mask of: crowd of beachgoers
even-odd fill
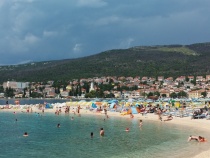
[[[150,120],[157,121],[168,122],[180,125],[189,126],[193,128],[198,128],[203,131],[210,132],[210,108],[209,103],[206,103],[201,106],[197,107],[187,106],[184,104],[178,107],[170,104],[146,103],[125,104],[120,104],[117,102],[112,102],[104,104],[99,102],[82,104],[82,102],[67,102],[63,103],[57,103],[51,104],[47,103],[43,104],[27,105],[0,105],[0,112],[2,111],[18,113],[18,112],[25,113],[37,113],[41,115],[46,112],[51,112],[55,114],[55,115],[59,115],[71,113],[75,115],[91,114],[94,115],[104,115],[107,120],[111,117],[123,117],[133,119],[139,119],[139,126],[142,127],[144,120]],[[186,138],[186,142],[189,141],[206,142],[209,136],[204,136],[194,135],[193,133],[189,133],[189,138]],[[210,150],[202,153],[194,157],[202,157],[210,157]],[[104,129],[102,128],[100,132],[101,135],[104,135]],[[126,128],[125,131],[129,131],[129,128]],[[25,137],[29,133],[24,133]],[[91,138],[93,135],[91,132]],[[57,126],[60,127],[59,123]]]

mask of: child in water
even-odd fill
[[[140,120],[139,127],[142,127],[143,123],[142,120]]]

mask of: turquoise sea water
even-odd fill
[[[63,158],[84,158],[88,157],[95,158],[145,158],[157,158],[164,157],[168,158],[191,157],[200,151],[209,148],[209,143],[187,142],[187,139],[190,134],[197,135],[205,134],[197,130],[182,126],[172,125],[165,122],[156,122],[148,121],[143,119],[143,127],[139,129],[139,121],[129,119],[112,117],[104,121],[104,115],[82,115],[80,116],[71,114],[67,115],[63,114],[58,116],[50,113],[46,113],[41,116],[36,113],[18,113],[14,114],[11,112],[0,112],[0,134],[1,138],[0,145],[0,157],[20,158],[36,157],[43,158],[47,157],[54,158],[62,157]],[[105,136],[103,137],[99,136],[100,127],[103,127],[105,131]],[[28,132],[29,136],[27,137],[23,137],[23,132]],[[90,132],[94,132],[94,138],[90,137]],[[126,127],[130,128],[129,132],[124,131]],[[60,128],[56,128],[58,123],[60,123]],[[74,120],[70,119],[74,116]]]

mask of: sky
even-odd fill
[[[88,56],[112,49],[124,49],[136,46],[167,45],[170,44],[189,44],[205,42],[210,42],[210,0],[0,0],[0,65],[11,65],[22,64],[30,62],[34,62],[56,60],[78,58]]]

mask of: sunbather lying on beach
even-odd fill
[[[170,113],[170,115],[166,117],[168,118],[163,121],[169,121],[173,119],[172,115]]]
[[[195,140],[199,142],[206,142],[208,140],[203,137],[199,136],[190,136],[188,139],[188,141]]]

